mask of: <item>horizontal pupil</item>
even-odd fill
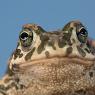
[[[86,33],[87,32],[82,32],[80,33],[85,35]]]
[[[20,36],[20,37],[22,40],[26,40],[28,36],[28,34],[26,33],[22,33]]]
[[[81,29],[79,33],[85,35],[87,35],[87,31],[85,29]]]

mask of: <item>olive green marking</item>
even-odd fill
[[[34,51],[35,51],[35,46],[25,57],[25,59],[26,61],[32,58],[30,57],[32,56]]]
[[[0,93],[4,94],[2,95],[7,95],[6,92],[4,85],[0,85]]]
[[[41,54],[42,51],[45,50],[44,43],[42,43],[38,46],[37,51],[38,52],[36,53]]]
[[[49,40],[49,36],[47,35],[45,35],[41,34],[40,36],[40,40],[43,41],[48,41]]]
[[[22,52],[19,56],[20,59],[23,55]]]
[[[48,41],[48,46],[51,46],[55,51],[56,49],[56,47],[54,45],[54,41]]]
[[[77,46],[77,50],[79,51],[80,55],[82,55],[84,58],[86,55],[86,54],[83,49],[79,46]]]
[[[72,33],[73,28],[69,28],[68,33],[64,33],[64,39],[69,43],[71,43],[70,40]]]
[[[81,89],[74,91],[72,95],[89,95],[91,94],[87,94],[87,93],[84,89]]]
[[[75,43],[76,43],[75,39],[72,39],[72,42]]]
[[[5,91],[1,90],[0,89],[0,93],[2,93],[2,95],[7,95]]]
[[[48,51],[46,51],[45,54],[48,59],[50,55]]]
[[[37,49],[38,54],[41,54],[42,51],[45,50],[45,44],[46,46],[48,39],[49,41],[49,37],[46,35],[42,35],[41,33],[40,38],[41,42]]]
[[[16,49],[14,53],[14,59],[16,59],[20,54],[21,50],[20,49]]]
[[[92,76],[94,75],[92,71],[90,71],[89,74],[90,77],[94,77]]]
[[[68,42],[68,45],[72,46],[72,43],[70,39]]]
[[[66,46],[66,40],[64,39],[60,39],[59,38],[58,43],[59,48],[64,48],[62,47]]]
[[[14,58],[15,60],[18,56],[20,58],[24,55],[22,54],[20,49],[16,49],[14,53]]]
[[[94,46],[90,46],[89,48],[91,53],[94,55],[95,55],[95,47]]]
[[[70,32],[67,33],[63,32],[63,37],[61,38],[59,38],[58,43],[59,48],[63,48],[64,46],[68,44],[69,45],[71,46],[72,44],[70,39],[72,34],[72,29],[71,27],[68,31]]]
[[[17,90],[18,88],[18,86],[16,82],[14,80],[12,83],[5,87],[4,85],[0,85],[0,91],[1,93],[4,92],[3,94],[6,95],[8,95],[4,93],[7,91],[8,91],[8,90],[13,88],[14,86]]]
[[[72,22],[70,22],[66,24],[62,30],[63,31],[67,31],[70,27],[70,23]]]
[[[0,90],[3,89],[1,90],[6,90],[6,89],[3,84],[1,85],[0,86]]]
[[[7,91],[9,88],[10,90],[9,85],[6,87],[4,85],[0,85],[0,91],[2,88],[3,91]]]
[[[38,35],[42,33],[42,32],[46,32],[41,26],[37,26],[38,28],[39,29],[35,31]]]
[[[73,49],[72,47],[68,47],[66,51],[66,55],[70,55],[72,53]]]
[[[87,48],[85,48],[85,51],[88,53],[90,53],[90,50]]]

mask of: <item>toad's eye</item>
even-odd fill
[[[23,32],[20,36],[20,39],[24,41],[27,40],[29,35],[27,33]]]
[[[32,33],[22,32],[21,33],[19,36],[20,42],[23,47],[27,47],[30,46],[33,40],[33,34]]]
[[[85,28],[81,28],[77,33],[78,40],[82,43],[86,43],[88,35],[88,33],[86,29]]]
[[[86,36],[88,35],[86,34],[88,34],[86,29],[82,28],[83,29],[79,29],[81,30],[79,31],[81,35]]]

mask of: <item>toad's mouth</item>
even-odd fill
[[[41,66],[39,65],[41,65],[45,66],[51,64],[53,64],[57,66],[59,64],[64,64],[62,65],[67,64],[76,64],[83,65],[87,67],[91,66],[95,61],[95,57],[94,59],[88,59],[77,57],[54,57],[50,58],[45,58],[36,60],[32,60],[25,62],[21,62],[13,64],[12,64],[11,68],[16,71],[23,69],[29,69],[27,68],[37,65]]]

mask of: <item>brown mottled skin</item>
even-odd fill
[[[93,44],[91,44],[88,38],[88,33],[86,29],[81,22],[77,21],[72,21],[65,25],[63,29],[59,31],[47,32],[44,29],[37,25],[33,24],[28,24],[24,25],[20,33],[17,47],[10,58],[8,64],[8,69],[5,76],[3,78],[0,82],[0,95],[95,95],[95,48]]]

